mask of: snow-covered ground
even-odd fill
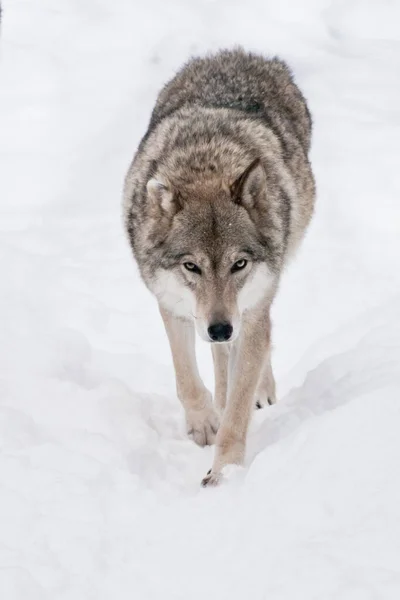
[[[0,62],[0,596],[1,600],[204,600],[398,600],[400,596],[400,3],[395,0],[248,0],[147,0],[139,3],[132,0],[4,0]],[[285,276],[274,310],[274,362],[280,403],[255,415],[250,432],[247,466],[218,489],[202,490],[198,483],[210,465],[213,450],[197,448],[184,434],[182,412],[175,395],[171,357],[155,303],[140,281],[122,230],[120,212],[122,179],[138,142],[145,130],[157,90],[190,54],[237,44],[288,59],[309,101],[315,123],[312,157],[318,185],[318,208],[304,245]],[[206,381],[213,384],[209,348],[199,344],[199,357]]]

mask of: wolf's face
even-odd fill
[[[237,202],[232,191],[229,187],[202,184],[201,190],[186,190],[185,195],[175,194],[160,181],[150,180],[148,190],[156,209],[151,230],[155,245],[159,244],[160,254],[149,285],[161,304],[173,313],[186,317],[193,318],[198,332],[203,339],[210,342],[232,342],[239,333],[242,314],[259,302],[273,289],[276,279],[266,260],[267,249],[257,226],[255,211],[256,195],[263,183],[262,174],[255,172],[256,182],[252,176],[253,189],[248,185],[240,190],[241,201]]]

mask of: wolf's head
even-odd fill
[[[271,219],[266,206],[267,182],[263,166],[256,159],[233,182],[224,182],[215,177],[201,177],[201,184],[186,186],[180,181],[172,183],[159,173],[147,183],[147,198],[148,206],[146,243],[148,260],[147,277],[148,284],[162,305],[176,314],[194,319],[198,333],[204,340],[212,342],[226,342],[234,340],[239,331],[243,313],[267,297],[272,295],[277,279],[277,266],[274,262],[274,241],[266,232],[271,231]]]

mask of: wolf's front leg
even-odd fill
[[[160,306],[160,310],[169,340],[175,369],[177,392],[179,398],[185,410],[187,429],[188,435],[200,446],[209,445],[214,443],[219,424],[219,418],[212,404],[211,395],[202,382],[198,370],[195,353],[195,333],[192,321],[186,320],[175,316]]]
[[[264,365],[270,342],[270,327],[269,308],[264,305],[244,316],[239,339],[235,342],[236,348],[235,368],[231,374],[232,378],[229,391],[228,402],[223,415],[216,440],[216,446],[214,462],[211,470],[203,480],[201,485],[205,486],[217,484],[221,476],[222,469],[229,464],[242,464],[244,460],[247,432],[250,419],[252,413],[255,393]]]

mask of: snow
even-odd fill
[[[6,0],[3,4],[0,68],[0,315],[0,597],[9,600],[203,599],[346,600],[397,600],[400,596],[400,201],[399,165],[400,107],[400,4],[394,1],[328,0],[177,1],[77,0],[59,4],[48,0]],[[185,437],[181,408],[175,396],[172,360],[155,302],[140,281],[122,229],[121,190],[125,171],[146,125],[158,89],[191,54],[236,44],[288,59],[310,104],[315,124],[312,158],[318,185],[318,210],[303,246],[286,274],[274,308],[274,362],[280,402],[255,414],[250,431],[247,465],[233,470],[219,489],[203,490],[198,484],[211,464],[212,448],[200,449]],[[206,383],[213,385],[208,345],[198,344],[199,359]]]

